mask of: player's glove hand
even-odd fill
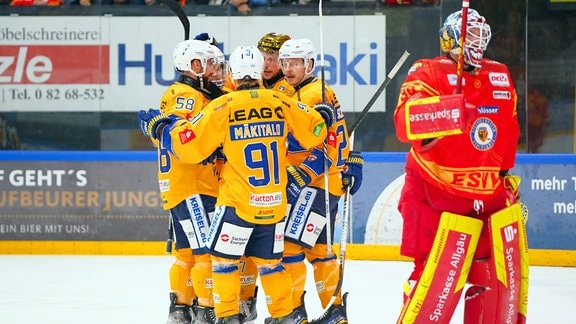
[[[350,151],[349,156],[347,159],[342,172],[342,179],[343,189],[346,190],[349,186],[350,190],[350,194],[353,195],[358,191],[361,186],[362,182],[362,172],[364,161],[361,152],[355,151]]]
[[[220,160],[225,161],[225,157],[222,150],[222,147],[218,147],[211,155],[201,162],[202,165],[215,164],[217,160]]]
[[[331,105],[327,103],[319,103],[315,105],[314,104],[314,109],[319,112],[322,116],[325,122],[327,128],[331,127],[336,120],[336,113],[335,108]]]
[[[503,184],[510,203],[510,204],[514,204],[516,202],[520,201],[520,198],[519,185],[521,181],[521,177],[519,176],[508,173],[503,174]]]
[[[287,167],[288,181],[286,189],[288,204],[293,204],[295,203],[303,188],[307,186],[311,182],[311,178],[308,174],[298,167],[290,165]]]
[[[149,109],[148,111],[140,110],[138,114],[139,123],[141,131],[144,135],[152,137],[154,139],[158,139],[161,132],[164,127],[169,124],[173,122],[176,118],[169,116],[165,115],[156,109]]]

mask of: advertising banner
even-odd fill
[[[127,241],[161,241],[166,239],[167,213],[162,210],[156,177],[156,152],[106,152],[80,153],[52,152],[32,154],[24,151],[16,152],[2,151],[0,156],[0,240],[72,240]],[[576,155],[519,155],[514,172],[522,177],[520,188],[522,199],[529,209],[527,232],[530,249],[576,250],[576,241],[573,236],[576,229]],[[362,188],[352,197],[352,218],[349,224],[351,243],[399,245],[402,226],[401,216],[396,209],[402,186],[405,153],[364,153],[365,162]],[[338,223],[334,237],[338,241],[340,236]]]
[[[0,40],[2,47],[0,54],[0,103],[5,111],[43,111],[47,112],[68,111],[133,111],[158,106],[162,92],[178,77],[172,63],[172,49],[182,39],[182,28],[175,17],[18,17],[3,17],[0,23]],[[325,79],[334,89],[345,112],[361,111],[386,77],[386,17],[382,15],[367,16],[327,16],[323,18]],[[223,52],[228,56],[238,45],[255,45],[262,36],[270,32],[286,33],[295,38],[310,38],[314,43],[319,56],[321,48],[319,19],[315,16],[217,17],[198,16],[191,18],[191,36],[208,31],[216,37]],[[374,105],[371,111],[383,111],[385,99],[383,94]],[[319,75],[320,64],[316,65],[316,74]]]

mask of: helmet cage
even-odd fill
[[[467,20],[466,36],[463,48],[464,59],[465,63],[480,69],[482,58],[491,38],[491,30],[484,17],[479,15],[477,11],[473,9],[469,9]],[[459,54],[461,29],[461,11],[457,11],[448,16],[445,21],[439,32],[440,38],[440,44],[443,52],[450,52],[454,54]]]

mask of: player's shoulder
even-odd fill
[[[508,68],[505,64],[495,60],[486,58],[482,58],[482,69],[489,70],[487,71],[502,72],[507,72]]]

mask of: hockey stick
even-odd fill
[[[184,30],[184,40],[189,40],[190,32],[190,22],[182,7],[177,0],[161,0],[163,4],[165,4],[172,12],[176,14],[180,21]],[[172,215],[171,213],[169,217],[168,232],[168,236],[166,244],[166,250],[165,250],[167,254],[171,254],[173,245],[174,237],[173,224]]]
[[[375,102],[379,97],[383,91],[388,85],[401,67],[404,63],[410,54],[409,52],[405,51],[404,52],[393,68],[391,70],[384,81],[379,87],[375,93],[371,98],[359,115],[348,130],[349,136],[354,132]]]
[[[180,21],[184,29],[184,40],[189,40],[190,36],[190,22],[187,16],[179,2],[175,0],[161,0],[164,4],[176,14]]]
[[[323,144],[324,148],[324,153],[325,157],[324,162],[324,178],[325,200],[326,231],[327,241],[327,255],[330,256],[333,254],[332,249],[332,227],[331,220],[330,201],[328,171],[329,171],[328,156],[328,150],[326,140]],[[320,53],[321,75],[321,82],[322,102],[325,103],[326,101],[325,68],[324,65],[324,51],[323,14],[322,9],[323,1],[319,0],[318,9],[319,15],[320,37]]]
[[[171,254],[172,252],[172,250],[174,238],[173,223],[172,214],[169,215],[168,233],[168,237],[166,243],[166,254]]]
[[[459,45],[458,61],[457,66],[457,81],[455,93],[458,94],[462,93],[462,85],[464,58],[464,45],[466,40],[467,26],[467,20],[469,4],[469,0],[462,0],[461,27]]]
[[[340,246],[338,264],[339,262],[339,278],[333,295],[323,312],[324,313],[331,307],[340,293],[343,283],[345,259],[347,243],[348,227],[350,216],[350,207],[349,207],[351,198],[350,191],[350,187],[347,187],[344,197],[343,208],[343,215]],[[388,74],[384,82],[380,86],[364,108],[358,118],[354,122],[352,126],[348,131],[351,143],[350,148],[353,149],[354,139],[354,132],[371,107],[383,91],[386,88],[402,66],[410,54],[406,50],[402,55],[390,72]]]

